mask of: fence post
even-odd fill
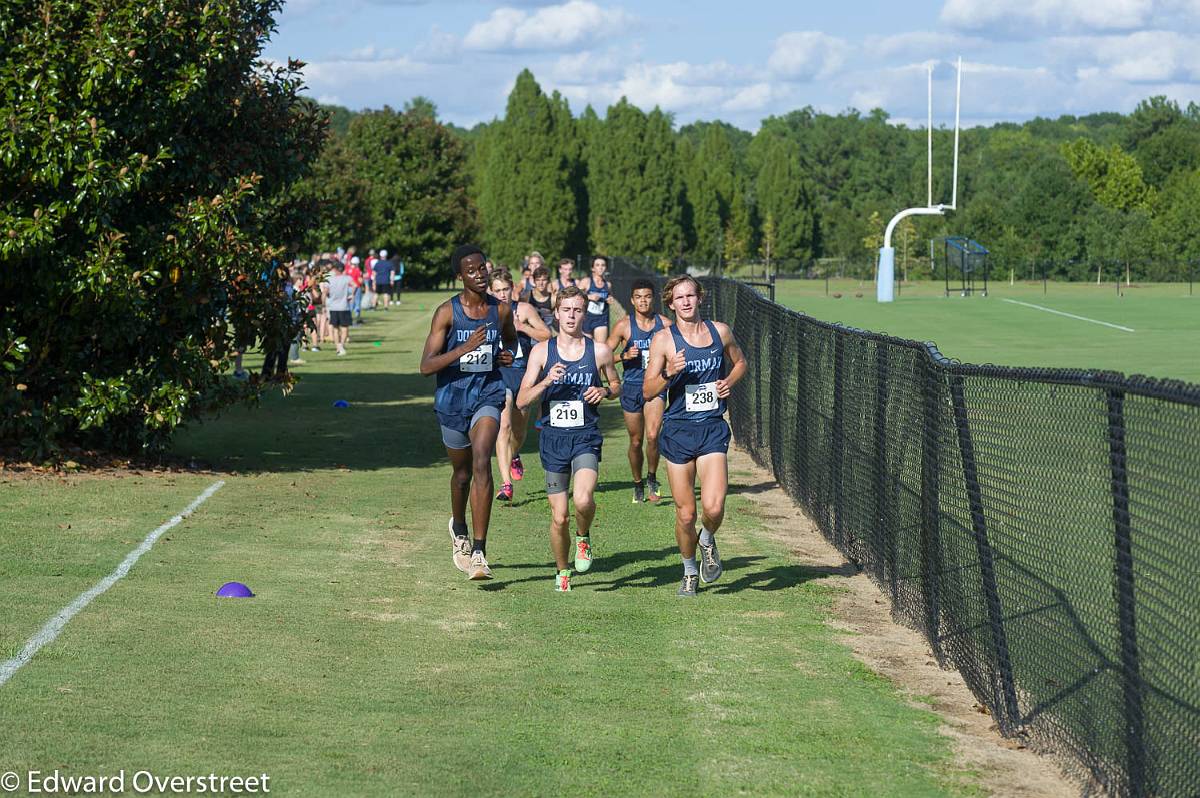
[[[972,439],[968,421],[962,376],[951,374],[950,385],[964,480],[970,508],[972,529],[979,561],[980,573],[996,662],[1001,682],[1001,696],[995,698],[997,723],[1002,734],[1011,734],[1020,724],[1020,712],[1017,702],[1011,663],[994,565],[993,551],[988,537]]]
[[[813,506],[811,485],[807,472],[809,453],[809,443],[811,432],[811,420],[809,415],[807,387],[807,319],[803,318],[797,323],[797,338],[798,350],[796,376],[796,415],[794,421],[795,429],[796,452],[795,457],[797,490],[806,508],[811,512]]]
[[[923,419],[921,485],[921,509],[922,515],[920,548],[921,587],[926,633],[934,654],[939,663],[945,661],[940,640],[940,585],[941,569],[939,489],[940,485],[939,462],[939,413],[937,383],[939,364],[929,351],[925,360],[923,394]],[[927,349],[933,349],[932,344],[927,344]]]
[[[834,385],[832,427],[832,455],[833,461],[831,469],[832,488],[833,536],[834,544],[845,552],[844,526],[843,487],[842,482],[844,447],[843,411],[844,399],[844,343],[845,333],[839,330],[834,333]]]
[[[1109,442],[1115,536],[1115,585],[1119,625],[1121,670],[1127,758],[1126,768],[1129,781],[1128,795],[1141,796],[1148,794],[1146,782],[1146,760],[1142,684],[1136,624],[1136,609],[1125,437],[1124,392],[1111,388],[1107,393]]]
[[[893,605],[899,600],[896,566],[897,556],[897,531],[887,523],[891,516],[887,445],[888,369],[888,343],[876,340],[876,350],[875,428],[875,482],[876,504],[874,517],[875,545],[872,560],[883,565],[888,581]]]

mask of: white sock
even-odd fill
[[[701,543],[707,546],[712,545],[714,541],[713,533],[709,532],[706,528],[702,527],[699,537]]]

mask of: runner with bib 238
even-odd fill
[[[695,597],[698,580],[709,584],[719,578],[723,569],[715,538],[723,519],[728,480],[727,459],[730,431],[724,418],[725,404],[733,386],[745,375],[748,365],[728,325],[703,319],[699,313],[704,290],[694,278],[685,275],[670,279],[663,290],[663,305],[675,311],[675,325],[654,334],[643,380],[643,397],[648,401],[667,389],[667,405],[659,441],[661,455],[667,462],[668,478],[676,509],[675,535],[683,559],[684,575],[677,595]],[[697,536],[694,484],[699,475],[702,507],[701,528]],[[697,546],[702,556],[698,568],[696,560]]]

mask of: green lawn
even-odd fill
[[[814,317],[902,337],[935,342],[944,355],[967,362],[1100,369],[1200,382],[1200,285],[1191,297],[1186,283],[1123,286],[1119,297],[1114,283],[1050,283],[1044,295],[1042,283],[991,282],[987,296],[945,296],[943,282],[904,283],[894,303],[876,303],[874,283],[847,279],[830,281],[827,297],[825,280],[782,280],[777,283],[776,301]],[[1004,301],[1013,300],[1132,329],[1128,332]]]
[[[679,573],[670,506],[631,505],[619,412],[605,407],[607,436],[595,536],[599,561],[568,596],[553,592],[542,476],[532,435],[514,507],[497,507],[489,551],[497,579],[483,584],[466,582],[452,566],[446,536],[448,468],[430,406],[433,381],[416,375],[417,358],[436,296],[409,294],[401,311],[369,314],[368,326],[354,330],[349,357],[309,353],[296,392],[192,428],[178,441],[178,453],[215,465],[220,474],[81,475],[59,480],[2,479],[0,494],[0,656],[10,657],[55,611],[105,575],[143,538],[220,477],[228,483],[194,515],[167,533],[125,578],[68,624],[62,635],[0,689],[0,770],[57,769],[77,775],[149,768],[158,775],[270,773],[272,793],[291,795],[775,794],[920,796],[976,793],[971,776],[956,766],[936,720],[856,661],[827,625],[832,593],[822,570],[803,566],[765,535],[750,493],[732,496],[724,540],[727,575],[691,602],[674,596]],[[213,590],[230,579],[247,582],[259,595],[251,600],[215,600]]]

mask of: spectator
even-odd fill
[[[355,294],[355,283],[346,273],[346,266],[339,261],[334,261],[333,272],[322,286],[322,290],[328,312],[338,356],[345,356],[351,318],[351,307]]]
[[[363,273],[360,267],[360,259],[356,256],[351,256],[350,264],[345,270],[345,275],[351,280],[354,287],[351,310],[354,325],[362,325],[361,315],[364,292],[364,280]],[[349,251],[355,251],[352,246]]]
[[[373,290],[379,298],[385,311],[389,309],[392,292],[393,278],[393,264],[386,256],[386,250],[384,250],[385,256],[375,259],[371,272],[371,282]]]

